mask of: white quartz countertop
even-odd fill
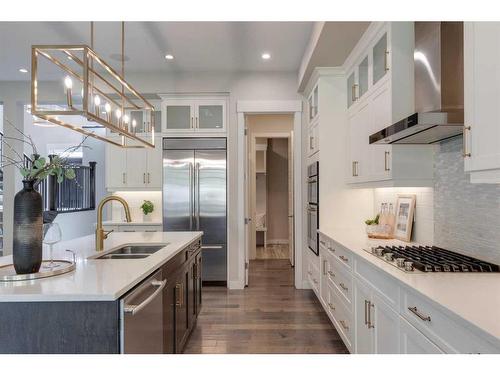
[[[366,233],[360,230],[332,228],[320,228],[320,232],[347,248],[357,255],[404,284],[410,287],[449,310],[456,315],[466,320],[473,325],[495,337],[500,339],[500,273],[418,273],[412,274],[404,272],[367,252],[363,249],[369,249],[373,246],[384,245],[409,245],[397,240],[378,240],[368,239]]]
[[[69,301],[107,301],[116,300],[173,257],[187,245],[202,236],[202,232],[122,232],[111,233],[105,241],[103,252],[96,253],[94,234],[58,244],[54,248],[54,259],[72,259],[72,255],[64,250],[69,249],[76,253],[76,271],[53,277],[28,281],[12,282],[0,282],[0,302]],[[101,260],[88,258],[103,254],[126,244],[158,245],[166,244],[164,248],[145,258],[139,259],[115,259]],[[0,265],[12,263],[12,256],[0,257]],[[48,259],[47,250],[44,246],[44,259]]]

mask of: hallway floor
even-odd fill
[[[288,244],[276,244],[274,245],[267,245],[267,247],[261,246],[256,246],[256,259],[289,259],[289,249]]]
[[[296,290],[293,285],[294,276],[288,260],[270,260],[254,260],[250,263],[249,286],[243,290],[230,290],[220,287],[204,287],[203,292],[203,305],[197,324],[186,346],[185,353],[255,354],[274,353],[349,353],[314,294],[311,290]]]

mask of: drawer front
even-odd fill
[[[352,309],[353,283],[352,273],[347,269],[343,266],[337,258],[332,258],[330,263],[330,267],[327,271],[329,279],[332,283],[337,289],[343,298],[347,306]]]
[[[442,308],[428,299],[408,289],[403,289],[400,307],[400,313],[404,318],[447,353],[500,353],[500,343],[495,343],[479,336],[469,328],[465,326],[461,319],[452,317]]]
[[[352,269],[353,265],[353,253],[334,241],[331,241],[331,246],[330,244],[329,250],[334,256],[336,258],[345,266],[350,269]]]
[[[443,354],[444,352],[419,331],[404,319],[405,318],[400,317],[400,342],[399,340],[400,352],[402,354]]]
[[[320,250],[321,249],[325,250],[327,251],[330,246],[331,248],[331,241],[328,237],[321,233],[319,233]]]
[[[320,297],[320,273],[315,264],[311,261],[309,261],[308,266],[307,275],[309,283],[311,287],[319,299]]]
[[[342,297],[334,285],[329,285],[329,299],[328,306],[329,314],[340,335],[350,352],[352,352],[353,341],[354,333],[354,327],[352,314],[350,310],[346,307],[343,301],[345,297]]]
[[[380,270],[374,267],[368,263],[358,258],[355,265],[355,276],[360,278],[364,282],[373,287],[384,300],[396,311],[399,309],[399,282],[388,277]]]

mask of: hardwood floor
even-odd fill
[[[256,259],[289,259],[289,251],[288,244],[277,244],[275,245],[269,245],[265,248],[262,246],[256,246]]]
[[[290,266],[288,260],[272,260],[254,260],[250,262],[249,286],[243,290],[230,290],[220,287],[204,287],[203,292],[203,307],[198,319],[198,323],[187,344],[184,352],[193,354],[200,353],[256,354],[273,353],[348,353],[337,332],[311,290],[296,290],[293,285],[293,270]]]

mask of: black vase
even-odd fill
[[[14,223],[13,246],[13,263],[17,274],[24,274],[35,273],[39,271],[42,261],[43,222],[42,196],[34,189],[34,181],[23,181],[23,189],[15,195],[14,204]]]

